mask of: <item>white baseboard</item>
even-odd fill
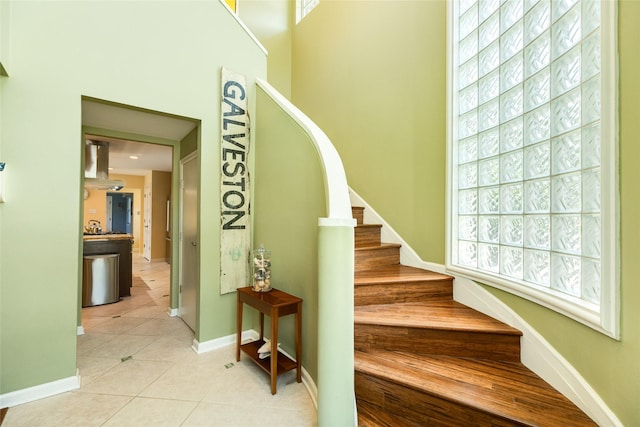
[[[85,333],[85,331],[82,325],[77,327],[77,334],[78,336],[86,334]]]
[[[401,244],[400,254],[401,264],[429,270],[443,274],[454,276],[454,300],[470,307],[520,330],[523,334],[521,341],[521,360],[524,365],[563,394],[597,423],[603,426],[623,426],[619,420],[587,382],[535,329],[500,300],[476,283],[464,278],[459,278],[446,270],[445,266],[423,261],[395,231],[354,191],[350,189],[351,205],[364,207],[364,223],[382,224],[381,237],[384,242]]]
[[[179,309],[177,308],[170,308],[167,314],[170,317],[177,317],[179,314]]]
[[[77,375],[46,383],[3,394],[0,394],[0,408],[11,407],[56,395],[62,393],[77,389],[80,387],[80,379],[78,373]]]
[[[232,334],[227,336],[199,343],[194,337],[192,348],[197,354],[201,354],[222,348],[227,346],[236,344],[236,334]],[[317,387],[313,379],[306,369],[302,365],[302,381],[310,396],[314,405],[317,410]],[[257,340],[259,337],[259,333],[252,329],[243,331],[241,338],[242,342],[249,340]],[[278,350],[294,361],[296,359],[281,348]]]

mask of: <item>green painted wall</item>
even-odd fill
[[[266,77],[266,57],[218,1],[150,2],[64,2],[11,2],[11,77],[1,79],[0,137],[3,161],[7,161],[6,180],[7,203],[0,204],[0,341],[0,393],[6,393],[76,375],[76,332],[81,244],[82,157],[81,98],[87,96],[200,120],[201,189],[200,194],[201,312],[197,338],[200,342],[232,334],[235,329],[235,294],[219,296],[219,196],[220,66],[245,74],[251,88],[256,77]],[[255,100],[255,89],[250,89],[248,96]]]
[[[424,260],[444,264],[445,211],[446,55],[446,3],[442,1],[384,1],[324,1],[294,29],[292,98],[295,104],[317,122],[335,144],[344,162],[350,185],[382,215]],[[628,426],[640,425],[640,407],[637,403],[640,392],[640,316],[640,288],[636,283],[640,274],[638,241],[640,226],[635,218],[640,210],[637,184],[640,180],[640,149],[637,142],[640,137],[640,82],[640,58],[637,54],[637,41],[640,37],[640,1],[619,1],[620,113],[621,263],[622,339],[618,342],[542,307],[496,290],[492,291],[541,333],[584,377],[621,421]]]
[[[313,378],[317,378],[318,302],[318,219],[327,215],[322,167],[317,152],[309,138],[298,125],[279,108],[260,88],[257,99],[255,159],[255,173],[252,179],[255,195],[252,208],[254,216],[254,246],[258,248],[262,244],[272,251],[272,286],[290,293],[303,299],[303,365]],[[290,354],[295,355],[293,315],[280,319],[279,337],[284,349]],[[258,316],[254,316],[253,329],[259,330]]]
[[[335,145],[344,163],[349,185],[369,203],[425,260],[444,264],[445,167],[446,69],[446,4],[442,1],[321,1],[319,5],[295,27],[293,34],[293,70],[292,101],[322,128]]]

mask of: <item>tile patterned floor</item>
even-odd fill
[[[134,281],[131,295],[118,303],[82,309],[82,317],[85,334],[78,337],[77,362],[82,384],[78,390],[10,408],[1,427],[90,426],[184,426],[218,426],[303,427],[316,425],[316,411],[306,387],[295,382],[295,370],[279,377],[277,395],[271,396],[268,376],[247,358],[236,363],[233,345],[198,356],[191,348],[194,333],[178,318],[168,317],[169,297],[169,266],[163,262],[149,263],[134,255]]]

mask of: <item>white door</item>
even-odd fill
[[[151,214],[152,210],[151,209],[152,197],[151,186],[145,186],[144,193],[144,206],[143,229],[143,255],[146,260],[151,261],[151,225],[152,219]]]
[[[191,329],[195,331],[196,327],[197,299],[197,290],[199,279],[198,268],[199,264],[198,237],[198,214],[197,210],[198,192],[198,156],[194,154],[181,161],[181,204],[180,209],[181,213],[180,228],[180,289],[179,308],[180,316]]]

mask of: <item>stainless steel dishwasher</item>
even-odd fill
[[[83,278],[82,301],[82,307],[88,307],[117,302],[119,301],[119,254],[104,254],[100,255],[89,255],[83,257]]]

